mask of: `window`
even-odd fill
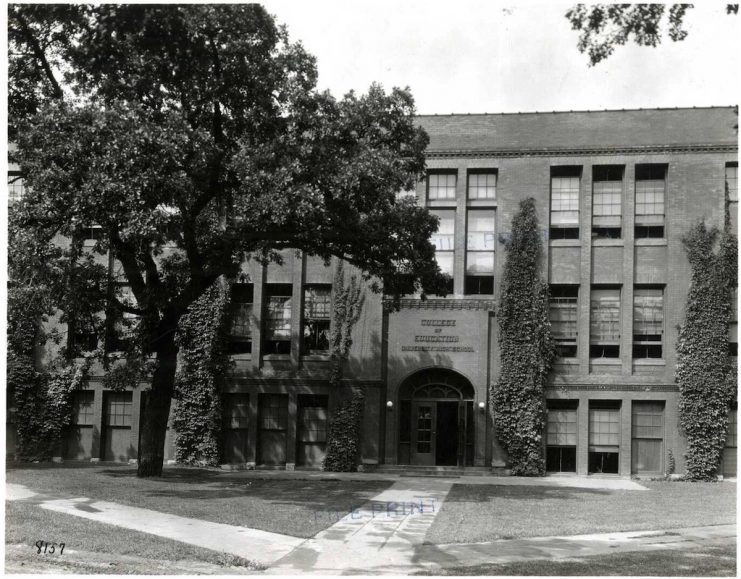
[[[577,338],[578,334],[577,325],[578,286],[567,286],[551,285],[550,290],[550,296],[549,305],[552,334],[556,344],[558,357],[570,358],[577,357]]]
[[[291,346],[292,289],[291,284],[266,284],[266,304],[265,327],[264,354],[290,354]]]
[[[591,297],[590,322],[590,358],[619,358],[620,328],[620,288],[592,288]]]
[[[428,200],[432,201],[441,200],[455,200],[456,196],[456,191],[457,173],[442,172],[440,173],[429,173],[427,177],[428,185]]]
[[[298,395],[299,414],[298,419],[298,436],[299,442],[308,443],[324,443],[327,439],[328,411],[328,397],[324,395]]]
[[[635,200],[635,238],[664,238],[665,211],[665,186],[667,165],[643,164],[645,165],[636,165],[635,182],[636,195]]]
[[[579,239],[579,199],[581,167],[552,167],[551,172],[551,201],[550,224],[550,239]]]
[[[468,177],[468,200],[496,200],[497,172],[469,172]]]
[[[731,201],[736,202],[738,201],[738,187],[737,174],[738,168],[737,163],[727,163],[725,169],[725,180],[730,202]]]
[[[663,473],[664,402],[653,402],[633,401],[632,406],[632,420],[631,424],[632,434],[632,472],[637,473],[644,472]]]
[[[737,288],[734,288],[731,298],[732,301],[731,306],[731,321],[729,322],[728,335],[728,345],[729,355],[733,357],[737,357],[738,343],[738,339],[737,330],[738,326],[737,319],[737,306],[738,292]]]
[[[254,285],[251,283],[235,283],[231,285],[231,290],[230,318],[227,349],[230,354],[251,354],[252,348],[251,320],[253,311],[254,291]]]
[[[306,285],[304,289],[303,353],[314,354],[323,354],[328,353],[329,349],[330,316],[331,312],[331,284],[326,284]]]
[[[79,426],[90,426],[94,424],[93,406],[94,398],[94,391],[90,390],[75,391],[72,401],[72,424]]]
[[[620,422],[620,403],[609,401],[590,402],[589,415],[589,450],[588,473],[604,473],[617,474],[619,470]]]
[[[635,287],[634,292],[633,329],[633,358],[662,358],[663,318],[663,288],[643,288]]]
[[[73,324],[72,343],[71,345],[75,353],[91,352],[96,350],[98,346],[98,337],[95,330],[85,324],[76,322]]]
[[[725,444],[725,447],[737,448],[737,408],[731,408],[728,413],[728,425],[727,436]]]
[[[439,224],[438,231],[431,236],[431,243],[435,246],[437,262],[442,272],[450,276],[449,282],[448,293],[452,293],[453,289],[455,230],[455,210],[432,210],[429,212],[439,218]]]
[[[608,238],[621,238],[621,209],[623,170],[623,166],[594,166],[593,171],[593,206],[592,229],[593,237]]]
[[[550,472],[576,472],[577,417],[577,400],[548,400],[547,405],[546,444],[546,470]]]
[[[107,392],[105,398],[106,402],[105,415],[105,425],[110,426],[131,427],[132,399],[132,392]]]
[[[13,204],[21,200],[25,193],[24,181],[19,171],[8,171],[8,200],[9,204]]]
[[[77,231],[78,231],[81,238],[86,241],[98,241],[103,239],[105,235],[103,227],[99,225],[88,225],[79,227]]]
[[[287,429],[288,415],[288,396],[283,394],[259,394],[260,412],[260,430],[273,430],[284,431]]]
[[[249,395],[245,394],[229,394],[224,396],[225,412],[224,411],[225,421],[225,428],[230,429],[247,429],[249,426],[249,414],[250,412]]]
[[[469,294],[493,294],[494,259],[495,241],[495,210],[476,209],[468,211],[466,266],[466,273],[464,293]]]

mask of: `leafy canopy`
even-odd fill
[[[82,226],[99,224],[105,233],[94,248],[101,253],[110,250],[117,261],[121,280],[132,286],[135,304],[111,296],[115,309],[140,316],[145,334],[144,350],[157,349],[163,327],[170,327],[219,275],[233,275],[248,254],[261,260],[280,259],[279,250],[293,247],[326,258],[340,256],[381,280],[387,294],[409,293],[420,287],[432,292],[442,287],[429,238],[436,228],[436,219],[411,201],[397,201],[397,192],[411,188],[423,172],[427,135],[413,122],[414,102],[408,90],[394,89],[388,94],[376,84],[362,97],[351,92],[340,100],[316,89],[316,62],[260,5],[101,5],[62,10],[56,7],[15,5],[10,9],[11,66],[19,94],[10,105],[17,125],[17,156],[30,190],[13,215],[19,225],[39,239],[51,240],[57,234],[74,238]],[[30,49],[41,45],[42,55]]]

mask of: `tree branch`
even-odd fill
[[[52,90],[52,97],[58,100],[63,100],[63,92],[59,84],[54,75],[45,53],[27,22],[17,9],[13,15],[19,24],[22,32],[37,61],[40,65],[48,82],[50,83]]]

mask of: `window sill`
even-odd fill
[[[618,357],[619,358],[590,358],[590,364],[597,365],[614,366],[618,366],[622,364],[622,360]]]
[[[457,204],[457,200],[454,198],[449,199],[442,199],[430,200],[428,199],[426,203],[427,207],[436,208],[455,208]]]
[[[497,199],[468,199],[466,203],[467,207],[486,207],[497,208]]]
[[[290,354],[264,354],[263,356],[263,360],[268,360],[266,361],[275,360],[281,360],[290,361],[291,357]]]
[[[577,357],[555,357],[554,364],[577,366],[579,365],[579,361]]]
[[[330,361],[330,354],[309,354],[301,355],[301,360],[308,361]]]
[[[636,238],[633,243],[637,246],[667,246],[667,242],[666,238]]]
[[[592,238],[592,246],[618,247],[622,247],[624,244],[624,240],[622,239],[596,238]]]
[[[635,365],[650,366],[665,366],[666,364],[665,359],[653,358],[633,358],[633,362]]]
[[[552,239],[548,241],[550,247],[580,247],[581,243],[579,239]]]
[[[252,354],[229,354],[229,359],[235,361],[251,361],[252,359]]]

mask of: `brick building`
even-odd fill
[[[534,196],[544,243],[542,274],[551,287],[550,315],[559,353],[547,392],[547,467],[549,472],[662,474],[673,456],[678,474],[683,472],[684,441],[678,428],[675,344],[689,286],[689,267],[680,239],[698,219],[722,227],[728,186],[733,224],[737,228],[737,115],[732,107],[709,108],[430,116],[418,117],[430,136],[427,176],[411,194],[440,218],[440,229],[433,239],[441,268],[453,276],[449,296],[424,301],[408,295],[397,312],[380,296],[367,290],[345,374],[346,384],[363,386],[366,392],[361,459],[366,468],[445,466],[499,472],[508,465],[488,409],[487,386],[497,380],[499,362],[496,309],[504,258],[503,244],[521,199]],[[224,394],[224,463],[271,468],[318,467],[325,451],[328,420],[337,399],[328,386],[328,341],[334,269],[315,258],[286,251],[284,265],[244,263],[242,277],[232,288],[233,308],[230,341],[234,367]],[[76,421],[59,453],[68,459],[126,460],[136,458],[141,388],[125,393],[102,392],[99,373],[76,398]],[[733,408],[723,473],[735,474],[736,412]],[[733,356],[738,343],[734,317],[730,338]]]

